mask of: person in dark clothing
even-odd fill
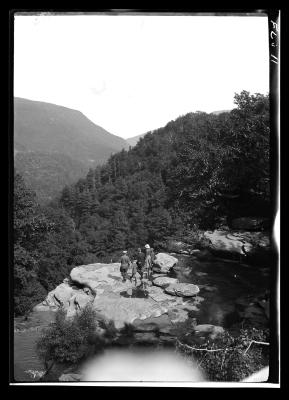
[[[138,248],[138,253],[137,251],[136,257],[137,271],[140,275],[142,280],[143,277],[143,273],[145,264],[145,255],[141,250],[141,248]]]
[[[131,261],[127,254],[127,250],[123,251],[123,254],[120,261],[121,264],[120,269],[121,274],[123,278],[123,282],[126,282],[127,279],[129,279],[128,273],[127,272],[132,263],[131,262]]]

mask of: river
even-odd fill
[[[179,259],[178,268],[171,275],[177,277],[180,282],[188,282],[196,284],[201,288],[200,294],[204,299],[198,312],[191,312],[190,317],[195,317],[199,324],[206,323],[223,326],[225,328],[229,328],[240,319],[236,309],[236,305],[240,299],[247,300],[250,304],[250,298],[260,295],[269,289],[270,281],[269,267],[262,268],[239,263],[229,260],[214,258],[207,260],[199,260],[195,257],[182,255],[175,255]],[[46,326],[52,321],[55,315],[53,311],[47,312],[48,311],[38,312],[34,311],[28,316],[28,320],[24,321],[20,318],[16,318],[15,323],[16,331],[14,331],[14,379],[18,382],[28,382],[39,381],[39,376],[32,371],[44,371],[43,365],[36,355],[35,344],[40,334],[42,328]]]

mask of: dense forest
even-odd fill
[[[86,174],[89,168],[84,164],[64,154],[58,153],[30,152],[18,152],[14,157],[14,162],[16,170],[21,171],[25,182],[36,194],[37,200],[40,204],[44,204],[48,202],[58,195],[66,184],[70,184],[74,183],[79,179]]]
[[[172,235],[180,237],[190,231],[215,228],[225,218],[229,226],[234,218],[245,216],[271,217],[270,190],[270,148],[269,97],[244,91],[235,95],[236,109],[218,115],[199,112],[186,114],[169,123],[164,127],[148,133],[134,147],[112,155],[105,165],[90,169],[86,177],[78,180],[76,184],[65,187],[59,197],[46,206],[38,206],[34,193],[25,186],[23,178],[15,170],[14,199],[14,284],[15,314],[23,314],[45,297],[45,293],[58,285],[74,266],[101,260],[125,248],[135,248],[148,242],[157,247],[164,237]]]

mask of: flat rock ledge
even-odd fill
[[[96,263],[73,268],[70,274],[71,281],[66,280],[49,293],[44,302],[37,308],[48,307],[55,309],[63,307],[67,312],[69,318],[89,304],[97,312],[98,318],[107,321],[113,321],[117,329],[121,329],[127,324],[135,325],[150,323],[153,319],[155,323],[161,316],[167,326],[184,321],[188,318],[189,311],[198,311],[201,297],[195,296],[200,290],[196,285],[178,283],[177,279],[161,276],[155,278],[152,285],[147,287],[147,297],[135,295],[136,291],[135,285],[128,280],[124,283],[120,274],[120,263],[114,263],[108,264]],[[158,253],[157,257],[161,271],[165,269],[169,271],[178,260],[164,253]],[[137,273],[137,287],[141,284],[140,277]]]
[[[169,285],[169,286],[165,288],[165,292],[169,294],[179,296],[186,297],[190,297],[194,296],[198,294],[200,290],[198,286],[193,284],[183,283],[174,283],[176,284]]]

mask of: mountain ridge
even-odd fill
[[[14,97],[14,136],[15,142],[33,151],[48,152],[59,152],[67,155],[89,165],[93,162],[96,164],[100,164],[106,161],[111,154],[129,146],[124,139],[112,134],[90,120],[80,111],[57,105],[50,103]]]
[[[65,184],[71,184],[79,179],[87,173],[90,167],[104,164],[112,154],[129,147],[124,139],[110,133],[103,128],[91,121],[80,111],[57,105],[51,103],[15,97],[14,102],[14,167],[23,175],[26,185],[35,191],[39,202],[44,203],[50,200],[62,190]]]

